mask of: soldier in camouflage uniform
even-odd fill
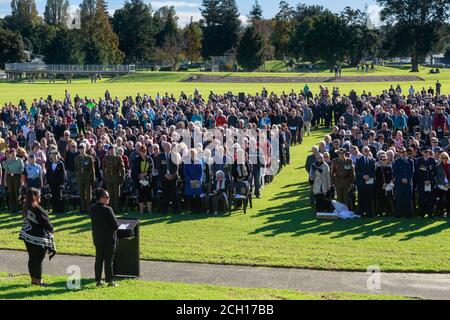
[[[116,149],[113,145],[109,147],[108,155],[104,157],[102,165],[103,177],[107,189],[110,195],[111,206],[116,213],[120,208],[121,187],[124,181],[125,177],[125,166],[122,157],[116,154]]]
[[[74,159],[75,165],[75,175],[77,183],[79,187],[80,199],[80,211],[84,213],[89,210],[92,198],[92,190],[95,180],[95,169],[94,160],[91,156],[86,153],[86,145],[82,143],[78,147],[80,154]]]
[[[351,187],[355,180],[354,165],[351,159],[345,156],[345,150],[341,149],[337,151],[338,155],[338,158],[334,159],[332,163],[331,170],[331,182],[335,187],[337,195],[337,201],[346,205],[349,206],[349,192]]]

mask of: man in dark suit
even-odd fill
[[[363,156],[359,158],[356,162],[355,170],[356,172],[356,182],[358,190],[358,210],[360,215],[362,216],[366,215],[373,218],[373,206],[375,191],[375,174],[376,170],[375,165],[375,161],[371,155],[370,148],[366,145],[363,149]]]
[[[179,178],[179,168],[178,159],[175,159],[176,154],[171,152],[172,143],[165,142],[163,145],[164,152],[158,155],[157,168],[158,168],[159,178],[161,182],[162,197],[161,206],[163,214],[167,214],[169,206],[171,202],[175,213],[179,213],[180,209],[179,195],[177,188],[177,182]]]
[[[116,233],[119,227],[118,223],[112,208],[108,206],[110,197],[107,191],[103,189],[97,189],[95,195],[96,203],[90,207],[93,239],[96,250],[95,275],[97,286],[102,286],[103,284],[101,280],[102,276],[103,264],[105,265],[105,279],[109,286],[117,286],[113,280],[113,262],[117,244],[117,235]]]

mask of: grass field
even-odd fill
[[[63,99],[65,88],[74,96],[78,93],[81,97],[96,98],[103,97],[105,91],[109,90],[112,96],[117,96],[121,99],[129,95],[135,96],[138,92],[142,94],[146,93],[154,96],[158,93],[163,94],[167,92],[172,93],[178,96],[181,91],[191,94],[197,87],[205,97],[212,91],[222,94],[229,91],[236,93],[243,92],[254,94],[261,91],[262,87],[266,87],[271,92],[281,93],[283,91],[290,92],[292,88],[297,92],[304,88],[304,83],[273,83],[269,84],[253,83],[191,83],[179,82],[195,72],[138,72],[134,74],[112,79],[104,79],[92,85],[88,79],[75,79],[72,84],[67,84],[61,80],[54,84],[41,80],[33,84],[23,82],[19,83],[0,82],[0,104],[12,102],[17,104],[22,97],[29,103],[35,98],[46,97],[50,94],[56,99]],[[383,89],[387,89],[391,83],[373,82],[347,82],[345,83],[319,83],[309,84],[312,91],[317,94],[319,85],[324,85],[329,87],[338,86],[341,92],[347,94],[353,89],[360,93],[364,90],[378,95]],[[436,80],[440,80],[443,86],[441,92],[446,92],[450,86],[450,69],[444,69],[440,75],[428,75],[428,68],[422,68],[422,72],[413,74],[425,79],[427,81],[400,82],[405,93],[412,83],[418,91],[422,88],[434,87]],[[355,68],[344,70],[342,77],[360,75],[365,76],[412,75],[406,70],[388,67],[377,67],[376,72],[367,74],[363,73],[357,73]],[[229,75],[247,77],[262,76],[266,75],[273,76],[320,76],[325,78],[331,75],[327,72],[319,72],[316,73],[208,73],[208,75],[224,76]]]
[[[220,286],[154,282],[150,282],[135,280],[125,280],[119,282],[119,287],[111,288],[96,288],[94,280],[81,279],[81,290],[69,290],[66,283],[67,277],[45,277],[48,287],[42,288],[29,285],[29,277],[24,275],[9,276],[5,274],[0,274],[0,299],[34,299],[57,300],[198,300],[202,299],[215,300],[395,300],[402,300],[407,298],[402,297],[379,295],[370,295],[346,293],[309,293],[292,290],[257,289],[239,288]]]
[[[303,165],[311,146],[322,138],[325,132],[317,131],[301,145],[291,149],[291,165],[282,170],[271,185],[265,187],[262,192],[262,199],[254,201],[254,207],[245,216],[241,211],[228,215],[213,217],[195,214],[191,215],[145,216],[141,222],[141,255],[143,259],[174,261],[294,267],[341,270],[367,270],[368,266],[378,266],[384,271],[450,272],[448,249],[450,241],[450,220],[440,219],[401,219],[387,218],[346,221],[317,221],[309,205],[307,175]],[[68,212],[62,216],[50,216],[55,226],[58,251],[63,253],[93,255],[94,251],[92,243],[89,217]],[[0,248],[24,249],[24,244],[18,238],[21,222],[20,216],[0,213]]]

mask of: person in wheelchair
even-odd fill
[[[218,215],[219,205],[222,203],[225,210],[227,210],[229,205],[229,201],[227,193],[229,183],[227,182],[225,173],[222,171],[217,171],[215,175],[215,179],[213,180],[212,185],[211,193],[208,194],[207,199],[207,209],[206,213],[209,214],[213,209],[214,215]]]
[[[236,159],[233,163],[231,172],[233,180],[234,180],[235,196],[236,199],[240,199],[241,197],[246,195],[248,190],[250,189],[251,175],[252,171],[252,167],[247,157],[245,150],[239,148],[236,152]]]

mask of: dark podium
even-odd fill
[[[140,277],[140,241],[139,220],[127,219],[118,219],[119,229],[117,232],[118,242],[113,265],[113,272],[114,276],[125,277]]]

